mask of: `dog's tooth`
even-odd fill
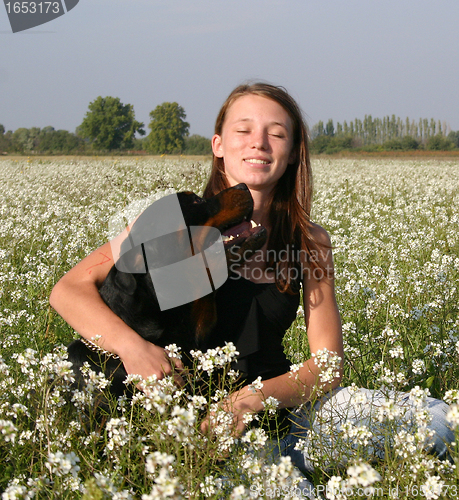
[[[251,220],[250,223],[251,221],[251,227],[253,228],[257,227],[257,223],[256,225],[255,221]]]

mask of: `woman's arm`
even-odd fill
[[[120,356],[126,370],[130,374],[138,374],[145,378],[154,374],[160,379],[172,373],[170,362],[165,353],[164,349],[145,340],[118,317],[103,301],[98,291],[103,282],[114,263],[112,249],[125,238],[127,234],[123,233],[114,240],[105,244],[86,257],[60,279],[54,287],[50,296],[50,304],[63,318],[71,326],[86,339],[94,341],[104,349]],[[175,365],[177,369],[183,368],[178,359]]]
[[[243,417],[245,413],[256,413],[264,410],[263,402],[269,397],[274,397],[279,403],[279,408],[294,407],[319,395],[318,388],[322,393],[338,387],[342,376],[343,344],[342,337],[341,322],[335,296],[333,274],[333,259],[331,249],[330,239],[326,231],[319,226],[314,226],[314,235],[320,243],[327,245],[319,252],[318,259],[325,270],[325,274],[318,269],[315,274],[313,269],[306,267],[304,274],[303,288],[305,319],[310,350],[312,354],[325,349],[335,352],[341,359],[338,376],[328,383],[320,383],[320,377],[321,370],[312,357],[304,362],[296,373],[290,372],[268,380],[264,380],[262,389],[255,391],[247,385],[234,393],[228,403],[228,409],[234,413],[234,422],[236,434],[244,431]]]

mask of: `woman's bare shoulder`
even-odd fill
[[[310,233],[314,240],[315,241],[320,244],[330,247],[331,246],[331,242],[330,237],[328,233],[323,227],[316,223],[312,222],[310,222]]]
[[[324,228],[318,224],[311,222],[310,225],[309,235],[310,240],[309,251],[309,258],[308,256],[309,265],[305,268],[309,270],[307,276],[309,275],[311,260],[312,262],[312,267],[323,271],[327,269],[326,276],[333,276],[333,265],[332,246],[330,236]]]

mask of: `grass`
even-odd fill
[[[190,400],[167,381],[153,385],[147,395],[138,394],[133,403],[113,400],[113,412],[107,416],[108,425],[100,429],[94,419],[79,418],[90,406],[91,393],[71,394],[69,369],[61,347],[77,335],[49,306],[48,297],[55,282],[86,254],[106,241],[109,218],[131,202],[172,189],[201,192],[208,172],[209,162],[186,159],[59,159],[18,158],[1,160],[0,175],[4,193],[0,207],[0,343],[0,488],[2,499],[19,498],[71,499],[138,498],[290,498],[295,498],[295,474],[289,463],[269,464],[259,453],[266,436],[252,432],[250,449],[234,446],[232,437],[225,432],[225,413],[218,413],[219,437],[213,441],[198,433],[199,419],[235,386],[223,353],[212,353],[212,365],[224,365],[227,374],[216,400],[211,398]],[[458,403],[459,359],[458,279],[459,275],[459,167],[457,159],[314,159],[315,193],[313,220],[326,227],[332,238],[337,276],[336,285],[345,338],[345,385],[406,391],[416,386],[454,404]],[[353,437],[352,462],[345,468],[317,463],[314,484],[331,498],[396,498],[456,498],[458,450],[452,447],[453,465],[443,464],[423,452],[418,429],[400,442],[400,431],[389,424],[385,427],[393,445],[383,460],[369,464],[363,436]],[[309,355],[301,309],[284,342],[292,363],[299,363]],[[218,459],[230,450],[231,454],[223,467]],[[105,381],[92,378],[95,389]]]

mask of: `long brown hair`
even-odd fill
[[[224,103],[216,119],[215,134],[221,135],[228,110],[238,98],[251,94],[271,99],[281,105],[289,115],[293,126],[293,142],[294,162],[289,165],[273,190],[269,213],[271,230],[268,242],[269,257],[267,265],[275,268],[276,284],[281,291],[296,292],[298,280],[291,278],[296,274],[289,269],[302,269],[299,261],[294,257],[286,262],[280,262],[281,251],[296,254],[300,249],[305,252],[309,263],[313,268],[322,267],[313,256],[320,243],[316,242],[311,233],[310,213],[313,190],[312,173],[309,152],[307,127],[299,106],[283,87],[260,83],[242,84],[233,90]],[[224,159],[213,155],[212,170],[203,197],[208,198],[229,187],[225,172]],[[272,252],[276,257],[272,258]]]

